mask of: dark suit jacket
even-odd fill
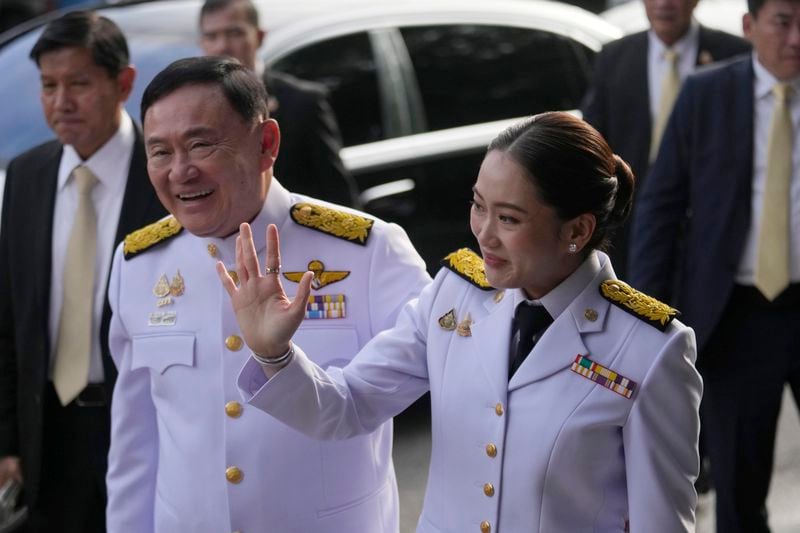
[[[274,173],[281,183],[292,192],[304,194],[342,205],[358,207],[357,189],[351,175],[346,171],[338,153],[342,144],[337,122],[327,99],[327,92],[324,86],[295,78],[277,71],[265,71],[264,84],[268,91],[273,109],[269,114],[278,121],[281,132],[281,142],[279,154],[275,164]]]
[[[698,348],[702,349],[719,320],[731,293],[751,220],[753,117],[753,89],[754,77],[751,55],[691,75],[683,86],[665,131],[660,151],[641,193],[633,226],[632,255],[637,260],[630,262],[630,281],[638,288],[678,306],[683,312],[683,321],[696,330]],[[685,239],[685,265],[676,264],[676,250]],[[676,292],[669,281],[677,268],[680,281]],[[683,236],[678,230],[685,224]]]
[[[35,504],[41,478],[41,471],[44,397],[47,385],[51,340],[48,333],[53,213],[62,145],[56,141],[51,141],[34,148],[12,160],[7,170],[0,234],[0,456],[17,455],[21,457],[28,505]],[[141,132],[137,129],[129,174],[115,239],[117,244],[129,233],[167,214],[148,179]],[[107,338],[111,311],[107,302],[102,317],[100,337],[105,375],[106,396],[108,405],[117,373],[109,353]]]
[[[585,120],[591,124],[606,138],[612,149],[630,165],[637,180],[634,198],[638,198],[638,191],[643,188],[648,169],[652,124],[649,99],[648,64],[649,39],[646,31],[624,37],[605,46],[595,59],[593,83],[585,97],[581,107]],[[737,36],[700,26],[697,65],[726,59],[749,50],[750,44]],[[610,249],[613,265],[623,271],[616,274],[622,278],[626,277],[624,269],[628,260],[628,246],[630,227],[629,223],[619,229]]]

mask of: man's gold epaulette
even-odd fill
[[[316,204],[304,202],[293,205],[291,209],[291,217],[297,224],[361,245],[366,245],[371,230],[374,224],[374,220],[351,213]]]
[[[462,248],[446,256],[442,261],[442,265],[457,274],[477,287],[483,290],[489,291],[493,289],[486,278],[484,263],[481,257],[473,251],[468,248]]]
[[[679,311],[656,299],[638,291],[622,281],[616,280],[606,280],[599,285],[602,296],[625,311],[657,328],[661,331],[665,331],[667,327],[673,319],[680,315]]]
[[[125,259],[128,260],[159,243],[168,239],[180,233],[184,229],[174,216],[170,216],[159,221],[146,226],[127,235],[124,240],[123,250]]]

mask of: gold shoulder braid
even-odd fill
[[[661,331],[665,331],[670,322],[681,313],[656,299],[638,291],[622,281],[616,280],[606,280],[600,284],[600,291],[603,297],[627,312],[648,323]]]
[[[442,265],[454,272],[480,289],[488,291],[493,290],[485,276],[484,263],[481,257],[468,248],[462,248],[446,256],[442,261]]]
[[[291,207],[291,217],[296,223],[327,234],[332,235],[357,244],[366,245],[369,234],[374,224],[374,220],[350,213],[311,203],[298,203]]]
[[[123,248],[125,260],[128,260],[153,246],[178,234],[183,230],[182,226],[172,215],[166,218],[135,231],[129,234],[125,237]]]

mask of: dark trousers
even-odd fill
[[[717,533],[769,533],[765,503],[772,474],[776,429],[785,383],[790,385],[796,402],[800,403],[800,284],[794,284],[773,302],[768,302],[752,287],[736,287],[720,322],[704,352],[699,368],[704,378],[703,421],[716,492]]]
[[[53,387],[49,383],[45,401],[44,433],[41,481],[38,501],[30,513],[26,531],[33,533],[105,533],[105,512],[106,500],[105,477],[110,436],[110,418],[108,405],[80,406],[74,401],[66,406],[61,405]]]

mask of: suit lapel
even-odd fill
[[[737,112],[732,113],[733,127],[729,130],[732,138],[730,144],[730,155],[738,160],[735,165],[739,172],[736,178],[740,209],[736,212],[745,214],[746,219],[750,220],[752,187],[753,152],[754,76],[752,61],[749,57],[737,65],[732,71],[734,79],[732,85],[733,102],[729,108]]]
[[[30,239],[30,257],[36,258],[32,265],[33,285],[35,292],[35,300],[38,305],[38,316],[49,317],[50,294],[52,263],[52,235],[55,201],[62,147],[54,143],[52,152],[45,154],[40,171],[40,179],[29,180],[28,205],[36,205],[40,203],[39,197],[44,193],[44,203],[40,210],[35,210],[31,224],[31,233],[37,235],[41,234],[42,238]],[[43,321],[44,331],[44,338],[49,338],[48,321]]]
[[[631,106],[631,112],[627,114],[633,122],[631,124],[632,131],[639,131],[639,135],[647,139],[647,143],[649,147],[651,130],[650,103],[649,97],[650,91],[649,87],[648,64],[649,40],[646,31],[637,40],[634,51],[629,80],[631,89],[627,96]]]
[[[148,177],[146,166],[146,158],[142,138],[142,134],[138,126],[134,125],[136,136],[119,220],[115,237],[115,244],[121,242],[125,236],[152,221],[155,214],[153,207],[158,201]]]
[[[487,296],[484,306],[489,308],[489,313],[481,317],[472,317],[475,321],[471,327],[474,350],[473,356],[478,359],[478,364],[483,370],[495,393],[501,398],[505,398],[508,388],[508,379],[509,351],[511,336],[511,323],[514,312],[513,298],[508,295],[499,303],[495,304],[491,296]]]
[[[584,341],[584,335],[603,331],[610,305],[600,294],[599,285],[603,280],[616,278],[608,261],[603,267],[581,293],[554,322],[546,331],[529,355],[509,382],[509,392],[519,388],[549,377],[570,367],[578,354],[592,357]],[[597,354],[605,359],[614,354]],[[586,312],[590,310],[594,313]]]

